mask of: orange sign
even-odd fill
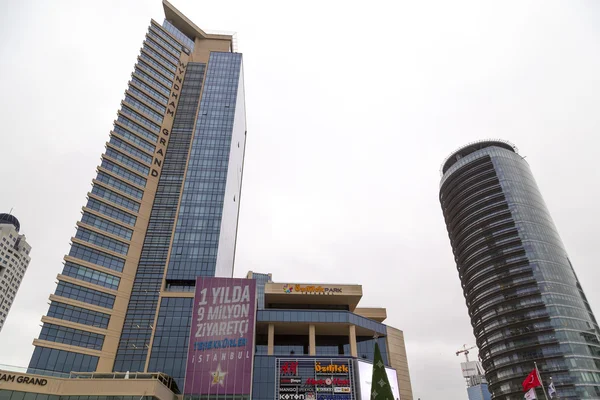
[[[341,365],[331,364],[326,366],[322,366],[319,362],[316,362],[315,367],[315,372],[320,373],[348,373],[349,371],[348,366],[346,365]]]
[[[305,294],[327,294],[342,293],[342,289],[338,287],[324,287],[320,285],[305,285],[305,286],[298,284],[293,285],[291,284],[287,284],[283,286],[284,293],[293,293],[293,292]]]

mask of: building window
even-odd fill
[[[327,356],[346,355],[350,355],[349,342],[349,336],[337,335],[319,335],[317,334],[315,339],[316,349],[316,356]]]
[[[79,265],[67,261],[63,270],[63,275],[69,276],[77,279],[98,285],[111,289],[117,290],[121,279],[112,275]]]
[[[104,335],[89,332],[77,329],[46,323],[44,323],[39,339],[42,340],[46,340],[96,350],[101,350],[104,340]]]
[[[28,373],[33,373],[44,374],[44,371],[60,372],[67,373],[72,371],[85,372],[95,371],[98,363],[98,357],[67,351],[47,348],[43,347],[36,347],[29,365]]]
[[[115,300],[115,296],[91,289],[80,286],[67,282],[60,281],[55,292],[56,295],[84,302],[90,304],[112,309]]]
[[[111,234],[117,235],[127,240],[131,239],[133,231],[130,229],[125,228],[115,223],[87,212],[84,212],[81,222],[91,226],[93,226]]]
[[[357,347],[358,357],[366,360],[373,361],[374,357],[374,350],[375,340],[377,340],[379,345],[383,361],[386,366],[390,365],[389,364],[387,354],[387,346],[385,337],[379,337],[378,339],[368,336],[357,336]],[[350,354],[349,345],[345,345],[345,353],[347,350],[347,354]]]
[[[82,240],[111,251],[119,253],[125,255],[128,253],[129,245],[117,240],[113,239],[109,237],[95,232],[90,230],[83,227],[79,227],[75,237]]]
[[[286,356],[293,355],[304,355],[309,354],[309,338],[308,333],[305,335],[274,335],[274,355]]]
[[[95,327],[106,329],[108,326],[110,315],[94,311],[71,305],[56,302],[52,302],[47,315],[51,317],[83,324]]]
[[[74,242],[68,255],[77,258],[120,272],[122,272],[124,266],[125,260],[97,250],[89,248],[83,245]]]

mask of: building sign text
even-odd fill
[[[321,294],[323,295],[338,294],[342,293],[342,288],[336,287],[324,287],[320,285],[309,285],[291,284],[287,284],[282,287],[285,294],[291,293],[312,294]]]
[[[197,278],[193,310],[184,390],[185,394],[202,395],[239,395],[250,394],[252,372],[254,327],[256,315],[256,281],[251,279],[223,278]]]
[[[0,373],[0,382],[12,382],[42,386],[47,386],[47,381],[46,379],[24,376],[18,376],[4,373]]]

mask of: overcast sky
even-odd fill
[[[594,311],[600,312],[598,253],[599,187],[600,169],[597,164],[600,122],[600,3],[595,1],[412,1],[206,1],[174,0],[173,4],[202,28],[238,31],[239,49],[244,55],[248,135],[235,276],[244,276],[248,270],[271,273],[278,282],[362,283],[363,305],[388,307],[388,324],[404,330],[415,399],[467,399],[456,350],[474,340],[438,199],[439,165],[453,149],[481,138],[504,138],[516,144],[531,166]],[[163,22],[161,0],[59,1],[7,0],[0,14],[0,213],[13,208],[33,249],[30,267],[0,337],[0,363],[27,366],[48,300],[85,200],[151,18]]]

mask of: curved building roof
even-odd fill
[[[20,228],[20,224],[17,218],[13,215],[4,213],[0,213],[0,224],[11,224],[15,227],[17,232],[19,232]]]
[[[444,161],[441,168],[441,176],[453,165],[459,160],[464,157],[474,152],[485,148],[494,146],[518,153],[517,147],[513,144],[507,141],[499,139],[489,139],[470,143],[460,148],[449,155]]]

